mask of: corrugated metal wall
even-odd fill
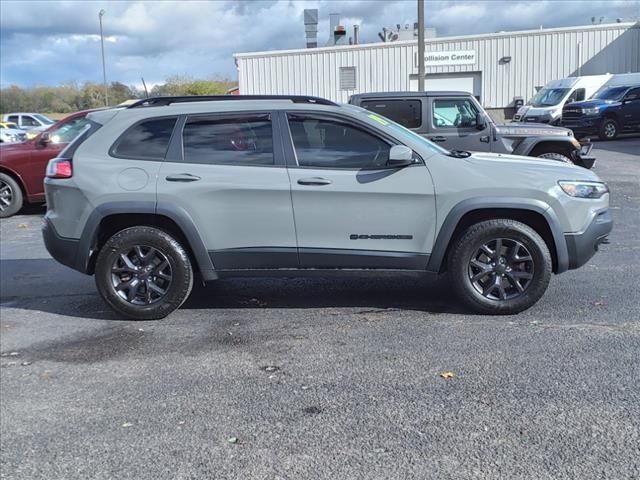
[[[541,86],[552,80],[570,76],[609,73],[640,72],[640,24],[615,24],[492,34],[479,36],[445,37],[427,40],[425,51],[476,50],[476,65],[426,67],[426,74],[457,72],[481,72],[481,101],[487,107],[507,107],[515,96],[521,96],[526,100]],[[410,76],[416,74],[417,41],[403,42],[365,44],[354,46],[240,54],[234,55],[238,66],[240,93],[245,94],[291,94],[314,95],[345,103],[350,94],[377,91],[410,91]],[[356,90],[340,90],[339,69],[355,65],[357,81]],[[511,56],[511,63],[500,63],[500,58]]]

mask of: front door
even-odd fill
[[[443,97],[433,98],[430,104],[429,132],[425,137],[448,150],[485,151],[491,151],[491,124],[487,118],[482,129],[477,128],[476,119],[480,109],[470,97]]]
[[[434,241],[435,217],[434,190],[428,170],[422,162],[403,168],[388,168],[387,161],[392,143],[367,126],[328,115],[295,112],[288,115],[288,124],[291,135],[285,151],[289,156],[289,167],[300,264],[301,268],[367,268],[424,270]]]
[[[636,129],[640,127],[640,88],[633,88],[625,95],[621,109],[622,125],[619,126],[624,129]]]
[[[194,115],[181,120],[168,155],[159,172],[157,188],[158,209],[177,206],[190,216],[199,232],[217,271],[270,268],[296,268],[298,264],[289,179],[281,151],[281,143],[274,140],[270,112]]]

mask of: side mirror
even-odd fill
[[[387,163],[388,166],[400,168],[408,166],[415,163],[414,158],[414,153],[411,148],[403,145],[395,145],[390,148],[389,154],[389,159]]]
[[[481,130],[485,129],[486,125],[486,120],[484,115],[480,112],[479,111],[476,115],[476,129]]]
[[[48,132],[45,132],[41,133],[37,141],[40,145],[45,146],[50,143],[51,143],[51,139],[49,134]]]

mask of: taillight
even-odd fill
[[[73,173],[72,164],[70,160],[66,159],[59,158],[55,158],[50,160],[47,166],[46,172],[46,176],[50,178],[71,178]]]

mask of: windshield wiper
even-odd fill
[[[458,158],[467,158],[471,156],[471,152],[460,150],[450,150],[447,155],[451,157]]]

